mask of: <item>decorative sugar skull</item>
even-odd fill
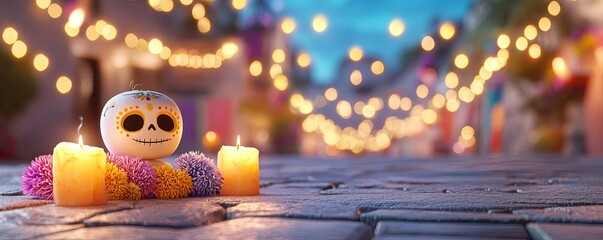
[[[162,158],[170,156],[176,149],[180,142],[183,128],[182,123],[181,113],[175,102],[167,96],[159,92],[138,90],[134,90],[118,94],[113,97],[107,102],[102,111],[100,120],[101,134],[104,142],[107,148],[112,154],[139,157],[149,160]]]

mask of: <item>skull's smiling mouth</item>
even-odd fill
[[[130,138],[134,141],[141,144],[146,145],[148,144],[150,146],[154,144],[161,144],[165,142],[167,142],[171,140],[171,138],[167,139],[142,139]]]

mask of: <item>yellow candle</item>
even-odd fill
[[[240,139],[238,135],[237,140],[237,146],[222,146],[218,154],[218,167],[224,179],[221,191],[221,195],[238,195],[240,196],[259,195],[259,152],[256,148],[240,146]]]
[[[82,140],[80,135],[79,144],[66,142],[61,142],[54,148],[53,157],[53,194],[55,206],[78,206],[101,205],[106,203],[105,186],[105,182],[106,156],[104,150],[100,148],[83,145]]]

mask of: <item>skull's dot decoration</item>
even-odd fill
[[[101,134],[106,147],[112,154],[119,155],[126,155],[150,160],[164,158],[170,156],[176,149],[180,142],[183,128],[182,123],[181,113],[175,102],[167,96],[159,92],[138,90],[134,90],[118,94],[113,97],[107,102],[102,111],[100,120]]]

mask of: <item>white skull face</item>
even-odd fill
[[[158,159],[170,156],[176,149],[180,142],[182,134],[182,124],[181,113],[174,101],[162,93],[151,91],[134,90],[118,94],[109,100],[104,107],[102,112],[100,121],[102,138],[107,148],[112,154],[119,155],[125,155],[147,159]]]

